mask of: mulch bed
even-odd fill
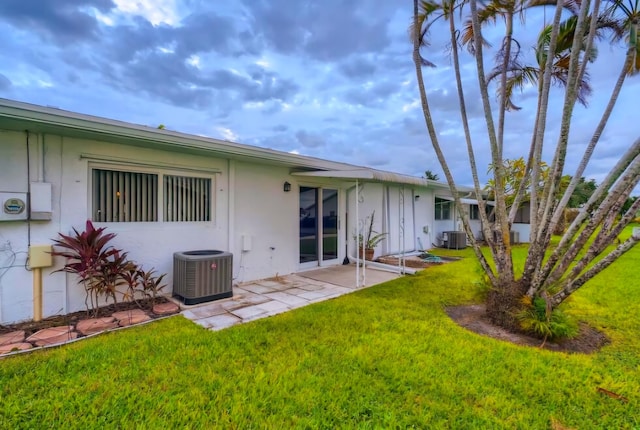
[[[58,326],[67,325],[75,325],[78,321],[90,318],[94,318],[107,317],[116,312],[140,309],[144,311],[152,318],[162,317],[154,314],[152,311],[154,305],[168,302],[169,300],[164,297],[158,297],[154,299],[145,299],[134,302],[121,302],[101,307],[97,309],[97,317],[94,312],[80,311],[64,315],[54,316],[48,317],[38,322],[30,321],[8,325],[0,325],[0,334],[8,333],[19,330],[24,330],[27,337],[36,332],[42,329]]]
[[[486,315],[486,308],[484,304],[475,304],[473,305],[455,306],[447,307],[445,310],[449,317],[462,327],[479,334],[521,345],[541,348],[542,340],[523,333],[514,333],[493,324]],[[610,341],[606,335],[582,322],[579,325],[579,332],[576,337],[558,342],[547,341],[542,348],[547,350],[574,353],[581,353],[588,354],[596,352]]]

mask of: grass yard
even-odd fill
[[[261,428],[380,428],[631,429],[640,429],[640,280],[636,272],[640,264],[640,246],[576,294],[570,312],[607,333],[613,342],[594,355],[570,355],[516,346],[467,332],[453,323],[443,311],[443,306],[478,301],[480,273],[468,249],[451,253],[468,257],[461,261],[431,268],[416,276],[408,277],[284,314],[218,332],[209,332],[179,316],[123,331],[111,333],[56,349],[0,360],[0,428]],[[626,403],[598,392],[598,386],[628,398]]]

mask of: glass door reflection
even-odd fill
[[[322,189],[322,200],[321,204],[322,208],[322,261],[337,259],[338,257],[338,190],[334,189]]]
[[[299,224],[300,246],[300,263],[306,263],[318,261],[318,224],[317,217],[318,195],[318,189],[309,187],[300,187],[299,208],[300,226]]]

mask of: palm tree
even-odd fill
[[[442,3],[414,0],[413,41],[413,56],[421,101],[428,134],[453,195],[458,196],[456,186],[441,147],[429,104],[422,72],[424,65],[434,66],[422,57],[421,50],[425,48],[428,31],[435,22],[449,22],[453,70],[458,85],[461,113],[478,201],[482,199],[482,192],[478,191],[473,153],[474,148],[469,134],[458,57],[458,43],[464,40],[464,29],[457,29],[452,13],[468,7],[472,46],[492,163],[495,188],[495,222],[492,227],[483,226],[493,261],[490,265],[470,232],[468,217],[461,211],[464,229],[491,286],[487,299],[488,316],[495,322],[509,328],[517,328],[519,324],[515,315],[523,305],[522,298],[542,300],[553,310],[584,283],[637,243],[640,237],[631,237],[593,265],[594,259],[601,255],[630,220],[630,214],[640,209],[640,201],[636,200],[620,220],[610,224],[605,220],[606,214],[619,211],[633,189],[640,181],[640,138],[632,144],[593,194],[576,220],[562,239],[555,261],[545,260],[550,244],[550,230],[557,208],[557,195],[563,187],[562,177],[568,142],[569,129],[576,101],[586,103],[587,64],[595,59],[593,44],[601,18],[589,19],[589,2],[556,4],[551,27],[543,33],[536,53],[538,66],[535,71],[528,72],[537,84],[539,95],[532,142],[530,147],[531,173],[521,182],[530,184],[532,227],[531,242],[525,265],[518,278],[514,270],[509,235],[510,225],[505,192],[505,168],[502,158],[502,123],[512,92],[508,94],[507,77],[517,69],[513,66],[521,46],[513,40],[510,27],[519,13],[524,14],[525,6],[543,4],[535,1],[497,0],[481,7],[478,0],[464,0],[457,3],[447,0]],[[499,79],[499,121],[497,129],[493,121],[493,112],[488,93],[488,75],[484,70],[483,52],[489,46],[482,36],[482,24],[505,16],[506,30],[499,52],[499,70],[494,70],[494,79]],[[550,86],[553,82],[566,84],[561,123],[553,162],[541,193],[538,197],[541,174],[540,164],[546,125]],[[634,51],[626,57],[636,61],[638,17],[629,20],[629,51]],[[562,20],[562,12],[574,5],[574,22]],[[591,11],[594,17],[600,17],[600,0],[594,0]],[[563,266],[566,259],[573,260],[580,254],[580,260],[573,266]],[[614,0],[613,3],[624,1],[635,7],[640,0]],[[584,217],[589,211],[593,218]],[[461,206],[456,196],[456,206]]]
[[[439,179],[439,177],[437,173],[434,173],[430,170],[426,170],[425,173],[425,179],[429,180],[438,181]]]
[[[535,85],[539,89],[549,53],[549,46],[552,27],[548,24],[540,31],[535,50],[537,65],[533,66],[522,65],[515,59],[509,64],[506,70],[508,76],[505,87],[507,110],[520,110],[521,108],[513,103],[512,98],[515,89],[520,89],[530,85]],[[577,16],[571,16],[565,21],[561,23],[557,43],[554,54],[551,74],[552,84],[566,87],[568,76],[570,54],[577,21]],[[584,74],[579,82],[578,95],[578,101],[587,107],[587,100],[592,91],[589,83],[588,74]],[[493,81],[505,70],[501,67],[496,67],[488,76],[488,81]],[[597,50],[592,47],[592,52],[584,55],[585,60],[594,61],[597,55]],[[604,21],[598,28],[615,28],[611,21]]]

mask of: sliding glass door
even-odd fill
[[[300,241],[300,264],[307,268],[333,262],[338,259],[339,226],[338,221],[338,190],[325,188],[307,187],[300,187],[299,207],[300,217],[299,231]]]

